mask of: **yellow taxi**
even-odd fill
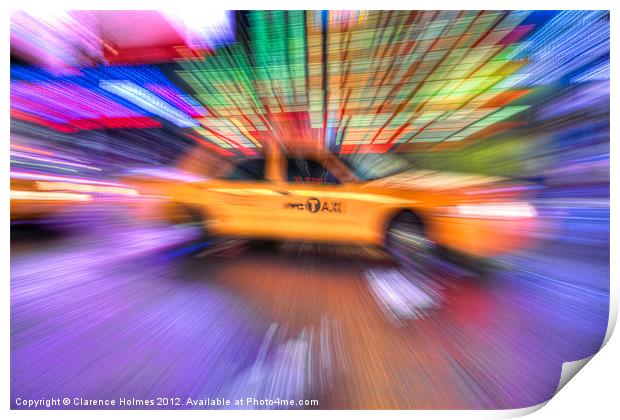
[[[303,150],[288,153],[272,146],[260,156],[216,165],[218,170],[210,177],[196,176],[196,172],[149,170],[137,171],[124,179],[146,197],[157,197],[158,209],[167,220],[176,223],[199,223],[208,235],[219,237],[236,237],[283,240],[371,244],[384,247],[394,255],[422,253],[436,246],[479,257],[488,257],[511,251],[523,246],[536,218],[536,208],[526,200],[532,188],[504,178],[415,169],[404,159],[392,154],[337,156],[325,151]]]
[[[120,202],[119,197],[129,197],[138,196],[136,191],[123,185],[105,181],[49,174],[33,173],[16,170],[11,172],[10,189],[10,216],[12,222],[33,221],[50,221],[94,203],[109,201]]]

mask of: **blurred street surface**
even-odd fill
[[[495,262],[496,269],[483,278],[438,261],[425,267],[397,267],[378,250],[364,248],[232,241],[217,248],[191,240],[196,232],[135,222],[118,209],[103,208],[59,229],[21,225],[12,228],[11,339],[12,399],[23,394],[33,398],[60,396],[91,398],[153,398],[161,396],[188,398],[315,398],[319,408],[377,409],[382,408],[510,408],[534,405],[553,395],[563,362],[593,354],[601,344],[608,314],[608,234],[590,235],[589,243],[579,243],[580,231],[608,221],[608,210],[587,219],[574,204],[565,210],[574,217],[560,240],[541,239],[534,248]]]

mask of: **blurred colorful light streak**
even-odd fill
[[[215,48],[235,40],[235,28],[234,11],[206,9],[182,11],[128,11],[106,10],[38,11],[11,11],[11,48],[13,54],[59,75],[79,74],[80,68],[101,64],[144,64],[161,62],[190,57],[200,57]]]
[[[605,11],[579,11],[570,10],[558,12],[549,22],[536,32],[523,43],[511,54],[511,58],[518,59],[527,59],[528,63],[522,70],[523,74],[528,75],[519,84],[523,86],[543,85],[561,81],[563,77],[573,74],[596,59],[608,57],[609,51],[609,13]]]
[[[221,46],[235,41],[235,23],[234,12],[229,10],[224,10],[204,8],[197,9],[192,8],[184,10],[180,9],[174,10],[165,10],[159,12],[165,17],[176,27],[178,32],[183,36],[188,46],[193,49],[198,50],[214,49]]]
[[[139,113],[122,105],[117,103],[93,90],[70,81],[61,81],[50,83],[41,82],[11,81],[11,105],[14,116],[18,118],[31,116],[36,119],[40,119],[55,127],[64,127],[66,131],[73,131],[77,129],[92,129],[102,127],[135,126],[141,127],[160,126],[157,122],[145,117]]]
[[[56,163],[61,165],[70,166],[93,170],[97,171],[101,171],[101,169],[96,167],[91,166],[68,161],[34,156],[28,154],[17,152],[11,152],[11,156],[14,156],[28,160],[31,160],[52,163]]]
[[[60,79],[37,70],[12,69],[16,82],[12,103],[12,116],[67,132],[101,128],[160,127],[154,116],[160,117],[182,128],[195,127],[194,136],[220,147],[238,149],[245,154],[267,141],[315,143],[343,153],[405,151],[432,148],[443,142],[462,143],[512,128],[533,86],[572,77],[575,82],[608,78],[608,15],[603,11],[578,12],[482,11],[255,11],[236,13],[210,10],[205,20],[199,12],[165,12],[101,13],[109,24],[116,17],[150,27],[160,18],[166,20],[196,48],[206,48],[210,37],[218,47],[212,55],[179,60],[177,73],[191,89],[190,95],[177,87],[156,66],[130,66],[81,68],[77,76]],[[70,115],[77,98],[88,98],[79,115]],[[237,35],[233,23],[241,15],[241,32]],[[41,99],[32,98],[24,90],[36,90]],[[45,86],[19,86],[25,81]],[[99,86],[114,90],[115,95]]]
[[[92,184],[96,185],[109,186],[124,187],[124,185],[119,183],[109,182],[83,178],[67,177],[52,175],[38,173],[18,171],[11,171],[10,174],[11,179],[15,179],[55,181],[74,183],[83,184]]]
[[[99,86],[103,89],[125,99],[130,102],[151,113],[159,116],[171,122],[180,127],[195,127],[197,124],[194,120],[147,90],[138,86],[132,82],[119,80],[101,80]]]
[[[120,67],[114,68],[101,67],[85,69],[78,75],[60,77],[35,69],[20,67],[11,67],[11,112],[14,117],[48,126],[55,129],[66,132],[107,128],[138,128],[161,127],[160,123],[150,117],[164,115],[183,125],[194,125],[193,119],[184,114],[183,110],[194,116],[202,116],[206,114],[206,110],[171,83],[159,69],[147,66],[129,67]],[[131,86],[129,93],[141,93],[144,97],[140,104],[149,109],[144,109],[126,98],[120,97],[100,88],[99,84],[108,78],[122,78],[126,86]],[[153,87],[160,96],[149,91],[143,86]],[[129,99],[136,100],[136,95],[129,95]]]
[[[93,200],[91,196],[87,194],[83,194],[63,192],[47,192],[33,191],[11,190],[10,193],[10,198],[16,200],[23,200],[27,201],[32,200],[57,201],[62,201],[66,200],[71,201],[91,201]]]
[[[138,193],[135,189],[123,187],[111,186],[105,186],[75,183],[52,181],[37,181],[36,184],[37,188],[42,191],[59,191],[57,190],[90,193],[112,194],[116,195],[138,195]]]
[[[41,65],[56,74],[79,74],[78,68],[85,64],[103,61],[103,54],[102,43],[97,26],[98,20],[96,11],[27,11],[11,11],[11,49],[13,53],[36,64]]]
[[[533,29],[533,25],[519,26],[528,16],[530,12],[363,12],[363,18],[350,20],[355,14],[334,14],[329,28],[323,25],[324,13],[298,11],[248,12],[250,48],[229,47],[201,61],[179,62],[183,69],[178,73],[194,91],[195,96],[213,113],[209,127],[222,126],[226,120],[234,119],[244,125],[245,131],[258,140],[268,132],[284,143],[301,139],[321,140],[328,146],[346,152],[360,151],[360,147],[379,144],[379,150],[388,151],[391,144],[464,140],[469,136],[515,114],[509,111],[485,118],[529,92],[501,87],[501,83],[516,72],[524,63],[510,60],[509,55],[518,41]],[[296,118],[297,126],[278,129],[286,114],[295,114],[299,110],[307,111],[308,120]],[[423,117],[427,120],[422,126],[413,122]],[[355,24],[335,24],[344,21]]]

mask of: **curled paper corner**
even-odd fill
[[[618,316],[618,297],[617,292],[613,292],[613,287],[612,289],[610,299],[609,311],[608,322],[606,333],[601,348],[603,348],[608,342],[612,335],[615,330],[616,325]]]
[[[563,363],[559,383],[554,393],[550,399],[538,405],[522,409],[523,410],[527,410],[518,415],[526,415],[535,412],[547,404],[589,361],[596,356],[601,349],[607,344],[614,332],[617,320],[618,309],[617,305],[610,304],[610,308],[608,324],[606,333],[600,348],[594,354],[579,360],[565,362]]]
[[[497,416],[494,412],[493,418],[499,418],[503,419],[512,418],[523,417],[533,413],[537,411],[546,405],[548,401],[543,402],[532,406],[514,409],[504,410],[497,412]]]
[[[511,410],[507,410],[498,418],[513,418],[525,416],[533,413],[541,409],[578,373],[598,352],[592,355],[582,359],[566,362],[563,363],[559,382],[557,387],[551,398],[543,402],[532,406]]]
[[[554,396],[584,367],[584,366],[599,352],[592,355],[582,359],[567,362],[563,363],[562,368],[560,379],[559,383],[553,395]]]

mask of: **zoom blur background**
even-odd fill
[[[189,12],[125,11],[12,12],[11,22],[11,399],[55,397],[118,398],[193,397],[318,399],[317,408],[516,408],[540,403],[553,396],[563,362],[587,357],[599,349],[606,331],[609,302],[609,12],[598,11],[242,11],[193,10]],[[494,273],[480,277],[440,261],[417,269],[392,267],[373,249],[283,243],[269,250],[241,240],[214,251],[187,246],[191,234],[132,212],[143,198],[117,176],[133,168],[171,166],[189,153],[212,167],[236,157],[260,155],[267,140],[318,145],[338,154],[399,154],[422,168],[498,175],[526,180],[540,187],[535,203],[541,223],[529,249],[496,259]],[[64,194],[31,187],[36,180],[71,186]]]

